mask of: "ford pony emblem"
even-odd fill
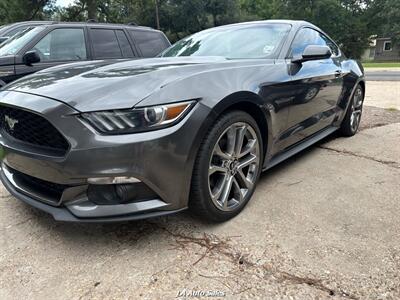
[[[7,115],[5,115],[5,121],[10,129],[11,130],[13,130],[15,126],[19,121],[10,117]]]

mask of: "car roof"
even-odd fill
[[[211,28],[209,29],[226,28],[239,26],[248,25],[252,25],[273,24],[286,24],[290,25],[295,28],[300,28],[298,27],[306,26],[314,28],[320,30],[317,26],[313,25],[313,24],[303,20],[298,20],[278,19],[271,19],[267,20],[251,21],[247,22],[237,23],[225,25]]]
[[[11,31],[12,30],[19,27],[28,25],[42,25],[54,23],[51,21],[22,21],[24,22],[19,22],[7,24],[4,24],[0,29],[0,34]]]
[[[8,28],[21,26],[26,25],[34,25],[51,24],[55,22],[53,21],[23,21],[19,22],[12,23],[6,24],[3,25]]]
[[[26,25],[31,25],[60,26],[79,26],[102,27],[112,27],[121,28],[121,27],[128,28],[126,27],[137,29],[153,31],[160,31],[149,27],[136,25],[132,23],[132,24],[105,23],[95,22],[96,21],[80,22],[72,22],[50,21],[24,21],[22,22],[18,22],[4,25],[5,27],[1,29],[5,29],[7,26],[7,29],[11,29],[12,27],[16,27]]]
[[[301,27],[306,26],[315,28],[319,29],[318,27],[311,23],[304,20],[297,20],[279,19],[270,19],[272,20],[257,21],[255,22],[264,23],[273,23],[288,24],[293,26],[294,27]]]
[[[299,28],[304,27],[309,27],[321,32],[329,37],[324,31],[315,25],[309,22],[302,20],[298,20],[278,19],[270,19],[268,20],[251,21],[247,22],[236,23],[225,25],[209,28],[203,31],[222,30],[237,27],[251,25],[275,24],[286,24],[291,26],[292,30],[296,32]]]
[[[160,31],[149,27],[130,24],[106,23],[94,22],[89,21],[87,22],[53,22],[50,24],[46,24],[44,25],[51,26],[86,26],[104,28],[104,27],[117,28],[128,28],[144,30],[155,31]]]

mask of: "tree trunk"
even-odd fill
[[[87,0],[87,6],[88,20],[97,20],[97,15],[96,13],[97,9],[97,5],[96,0]]]

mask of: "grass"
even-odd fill
[[[399,67],[400,69],[400,62],[363,62],[362,65],[366,68],[390,68]]]

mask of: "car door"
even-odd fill
[[[288,147],[325,128],[331,124],[337,116],[339,111],[337,107],[342,90],[343,83],[342,74],[341,61],[338,48],[331,40],[322,33],[312,28],[304,27],[298,31],[291,46],[289,56],[287,60],[289,73],[291,77],[290,88],[293,92],[293,97],[289,110],[288,125],[288,129],[285,133],[285,142],[284,146]],[[325,45],[331,48],[332,54],[331,58],[292,63],[290,58],[297,57],[301,57],[304,50],[308,45]]]
[[[131,58],[136,57],[124,30],[120,29],[105,28],[99,27],[90,27],[89,30],[92,49],[93,57],[95,59],[116,59]]]
[[[31,51],[36,51],[40,58],[40,62],[34,64],[29,66],[25,65],[22,60],[23,54],[16,59],[16,75],[19,77],[39,71],[49,67],[71,62],[84,61],[88,59],[88,54],[85,36],[85,32],[83,27],[73,27],[69,28],[65,27],[54,28],[42,37],[42,38],[27,49],[25,49],[24,53]]]

